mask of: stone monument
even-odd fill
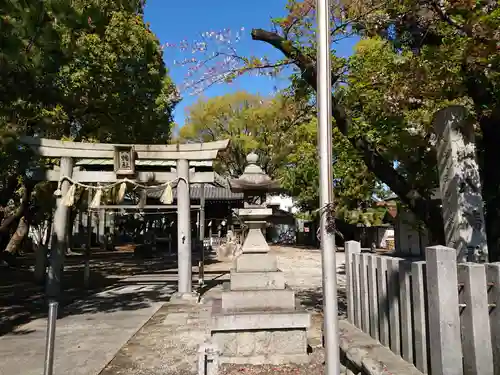
[[[303,363],[308,361],[307,348],[307,330],[311,324],[308,312],[297,310],[294,292],[286,286],[283,273],[278,269],[276,256],[269,254],[269,247],[262,232],[267,223],[266,219],[272,215],[272,209],[265,207],[265,193],[279,190],[279,184],[266,175],[257,164],[258,158],[253,152],[247,156],[248,164],[240,178],[229,181],[233,192],[243,192],[245,199],[244,208],[238,210],[238,214],[249,229],[244,241],[241,254],[235,258],[229,282],[225,287],[220,299],[213,302],[211,337],[220,352],[220,363],[259,364]]]
[[[446,246],[457,249],[457,261],[473,261],[477,262],[486,261],[488,253],[484,223],[483,204],[479,171],[476,155],[473,124],[469,121],[466,108],[459,106],[451,106],[436,112],[434,119],[434,129],[438,137],[437,148],[437,154],[443,217],[446,240]]]

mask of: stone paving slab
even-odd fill
[[[198,348],[210,335],[210,327],[211,301],[203,304],[189,303],[180,302],[170,302],[161,307],[149,322],[140,329],[137,333],[119,352],[100,375],[190,375],[197,374],[197,354]]]
[[[70,305],[63,312],[64,316],[57,321],[56,332],[54,375],[97,375],[114,357],[120,349],[155,313],[166,302],[174,286],[157,283],[153,285],[137,283],[133,285],[123,285],[97,294],[86,300]],[[0,375],[39,375],[43,373],[46,330],[47,319],[37,319],[0,338]]]

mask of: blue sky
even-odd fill
[[[282,57],[274,48],[261,42],[252,41],[249,34],[252,28],[269,28],[271,18],[286,15],[285,5],[287,0],[253,0],[249,1],[237,0],[197,0],[193,1],[165,0],[146,0],[145,19],[150,23],[152,31],[156,34],[162,44],[167,43],[178,43],[183,40],[191,41],[199,39],[201,34],[208,31],[217,31],[228,28],[235,31],[244,29],[241,41],[235,46],[239,55],[247,56],[252,55],[276,58]],[[269,95],[277,88],[286,87],[287,83],[286,77],[274,79],[263,77],[243,76],[231,84],[222,84],[211,87],[202,93],[207,97],[220,95],[240,90],[263,95]],[[167,66],[170,70],[170,74],[176,84],[181,85],[186,82],[186,68],[174,65],[174,61],[190,57],[189,53],[180,51],[176,48],[165,48],[164,57]],[[177,107],[175,111],[175,120],[181,127],[184,122],[186,108],[197,100],[198,96],[183,96],[183,100]],[[347,40],[336,49],[340,55],[349,55],[355,42]]]

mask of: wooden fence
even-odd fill
[[[426,261],[412,262],[404,259],[366,253],[361,253],[359,242],[349,241],[345,244],[348,309],[348,321],[375,339],[408,362],[413,364],[423,373],[434,375],[500,375],[500,263],[476,264],[478,263],[456,263],[456,250],[442,246],[427,247],[425,253]]]

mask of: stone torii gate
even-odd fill
[[[69,208],[61,202],[71,186],[68,178],[75,182],[86,184],[109,183],[120,182],[124,178],[141,183],[155,182],[159,184],[177,180],[178,258],[178,297],[182,298],[192,296],[191,227],[189,185],[191,183],[219,185],[220,177],[213,171],[196,171],[195,168],[190,169],[190,161],[214,161],[219,153],[228,147],[230,140],[224,140],[204,143],[161,145],[138,145],[68,142],[41,138],[25,137],[20,140],[41,157],[60,158],[60,166],[53,169],[33,171],[33,180],[58,182],[60,186],[61,196],[57,198],[57,202],[53,225],[53,237],[48,275],[47,294],[49,298],[54,299],[60,295],[61,272],[63,267],[69,223]],[[114,160],[114,171],[109,171],[103,166],[103,170],[86,171],[74,166],[77,159],[107,159]],[[169,171],[141,171],[136,166],[135,160],[155,160],[176,161],[176,168]]]

